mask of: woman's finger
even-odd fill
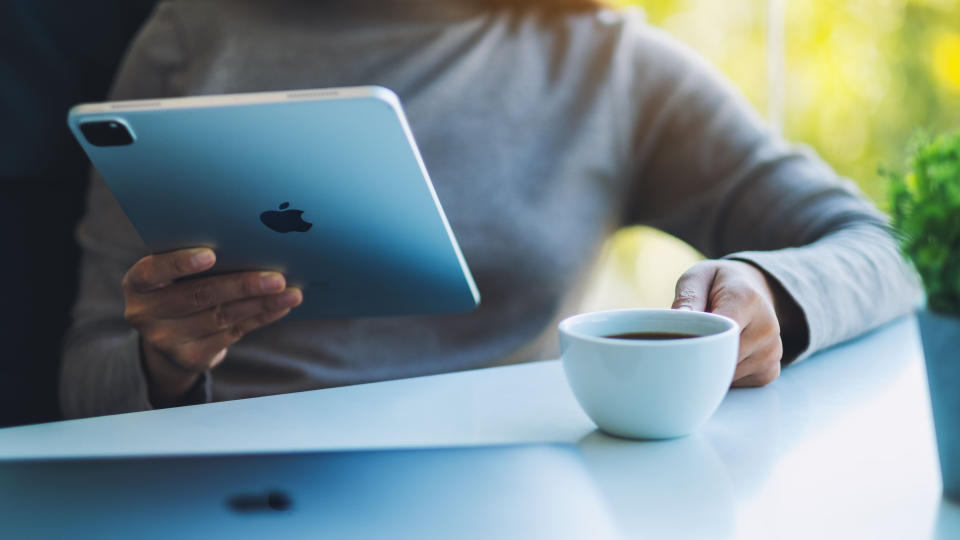
[[[225,303],[282,292],[287,286],[283,275],[277,272],[243,272],[206,277],[187,281],[183,281],[137,296],[136,301],[143,315],[159,318],[170,318],[183,317],[205,311]]]
[[[280,293],[228,302],[188,316],[168,319],[158,319],[145,334],[149,340],[159,343],[161,347],[169,349],[181,344],[224,331],[239,323],[257,315],[295,307],[302,302],[302,293],[297,287],[291,287]]]
[[[733,379],[733,386],[739,387],[746,386],[760,386],[770,383],[779,376],[783,351],[782,340],[777,336],[766,342],[741,362],[737,366]]]
[[[210,248],[191,248],[170,252],[149,255],[141,259],[130,268],[124,276],[122,283],[124,290],[129,293],[142,293],[158,289],[170,284],[177,279],[201,272],[212,267],[217,259],[214,253]]]
[[[193,341],[188,342],[178,347],[173,356],[176,362],[186,369],[199,372],[211,369],[222,359],[222,351],[237,342],[247,334],[255,330],[278,320],[289,313],[290,308],[277,311],[261,313],[239,322],[227,329]]]
[[[678,279],[675,289],[675,298],[672,304],[672,309],[684,309],[703,312],[707,310],[708,300],[717,270],[715,264],[701,263],[690,268]]]

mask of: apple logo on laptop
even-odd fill
[[[280,211],[269,210],[260,214],[260,220],[269,228],[277,232],[284,233],[293,231],[304,232],[309,230],[313,224],[302,219],[303,210],[289,209],[289,202],[285,202],[278,206]]]

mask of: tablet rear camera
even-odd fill
[[[121,122],[107,120],[109,121],[101,121],[87,122],[80,124],[79,128],[89,143],[95,146],[102,147],[131,145],[134,141],[133,136],[125,125]]]

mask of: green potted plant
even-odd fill
[[[892,223],[899,239],[901,250],[921,277],[927,298],[926,307],[917,314],[926,362],[945,496],[960,501],[960,132],[949,136],[922,139],[911,153],[907,170],[904,174],[890,173]]]

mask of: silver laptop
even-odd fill
[[[620,537],[602,498],[583,465],[578,449],[571,445],[514,445],[510,446],[175,457],[13,461],[0,462],[0,535],[9,538],[241,538],[538,539],[603,539]]]

